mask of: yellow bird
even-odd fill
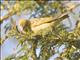
[[[18,28],[19,32],[24,33],[24,34],[28,31],[38,32],[40,30],[48,27],[53,23],[49,23],[47,22],[52,21],[52,17],[47,17],[45,18],[34,18],[30,20],[22,19],[19,20],[18,24]]]

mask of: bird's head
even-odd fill
[[[19,31],[23,33],[25,33],[30,29],[31,29],[30,25],[30,21],[25,19],[20,19],[18,25]]]
[[[20,19],[19,21],[19,25],[23,27],[27,24],[27,20],[23,19]]]

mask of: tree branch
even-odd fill
[[[21,5],[19,2],[19,1],[15,3],[13,7],[9,9],[8,14],[2,17],[0,17],[0,23],[2,23],[2,22],[15,14],[17,14],[19,11],[20,13]],[[25,6],[21,8],[23,9],[21,11],[25,10],[25,9],[29,8],[29,6]],[[24,2],[24,4],[25,4],[25,3]]]

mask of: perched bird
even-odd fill
[[[48,23],[46,22],[53,21],[52,18],[53,17],[47,17],[45,18],[35,18],[28,20],[24,19],[20,19],[18,23],[18,28],[19,32],[24,34],[28,32],[29,31],[34,32],[34,33],[39,31],[40,30],[45,28],[51,25],[53,23]]]

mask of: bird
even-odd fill
[[[25,19],[20,19],[18,22],[18,31],[21,33],[26,34],[28,32],[35,32],[33,33],[39,32],[39,30],[49,27],[52,23],[48,23],[46,22],[52,21],[52,17],[48,17],[44,18],[34,18],[29,20]]]

